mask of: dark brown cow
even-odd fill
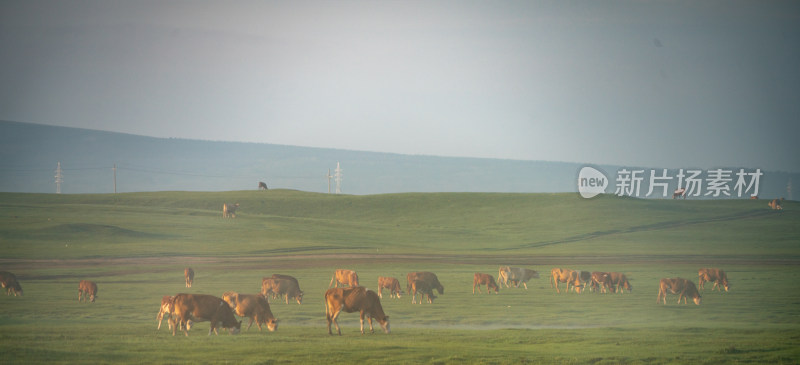
[[[234,313],[240,317],[248,317],[250,320],[247,330],[249,330],[255,320],[260,332],[262,329],[261,323],[265,324],[269,331],[276,331],[278,324],[265,297],[259,294],[241,294],[230,291],[223,294],[222,299],[233,309]]]
[[[704,290],[704,282],[714,282],[712,289],[712,291],[717,288],[720,292],[724,286],[725,291],[729,291],[729,284],[728,280],[727,275],[723,270],[716,268],[702,268],[698,270],[699,282],[699,288]]]
[[[78,295],[79,302],[84,301],[88,299],[91,303],[96,301],[98,289],[97,288],[97,284],[91,281],[85,280],[81,280],[79,283]]]
[[[193,269],[190,267],[186,267],[184,271],[185,281],[186,286],[187,288],[191,288],[192,287],[195,273]]]
[[[412,304],[416,304],[416,297],[419,293],[419,304],[422,304],[424,296],[427,296],[429,305],[437,298],[433,293],[433,289],[430,284],[426,281],[420,280],[415,280],[411,285]]]
[[[659,289],[657,300],[657,303],[663,299],[663,303],[666,304],[666,300],[667,290],[673,294],[679,294],[678,303],[679,305],[682,298],[686,305],[686,298],[691,297],[696,305],[700,305],[701,301],[701,297],[694,283],[688,280],[681,278],[665,278],[660,280]]]
[[[343,286],[354,287],[359,286],[359,282],[357,273],[353,270],[341,269],[337,269],[334,274],[330,283],[329,287],[336,287]]]
[[[632,292],[632,287],[628,279],[625,274],[617,272],[609,272],[609,277],[610,275],[612,285],[614,286],[615,292],[619,293],[623,293],[622,289],[626,289],[629,293]]]
[[[498,274],[498,285],[502,288],[503,284],[510,288],[509,281],[513,283],[517,289],[521,283],[523,285],[527,291],[527,282],[533,278],[539,278],[539,273],[533,270],[523,268],[504,266],[500,266]]]
[[[411,285],[414,281],[419,280],[425,281],[429,284],[431,288],[436,289],[441,296],[444,292],[444,288],[439,281],[437,276],[431,272],[411,272],[407,274],[407,291],[411,293]]]
[[[591,272],[592,281],[591,286],[592,290],[597,291],[598,289],[602,293],[610,292],[614,292],[614,288],[612,285],[612,281],[609,273],[605,272]]]
[[[390,291],[390,298],[400,298],[403,292],[400,286],[399,280],[393,277],[388,277],[378,276],[378,285],[379,289],[378,294],[381,299],[382,297],[382,291],[384,288]]]
[[[241,326],[241,321],[236,321],[233,311],[227,303],[220,298],[212,295],[200,294],[177,294],[173,300],[173,308],[170,320],[172,326],[173,336],[178,328],[184,331],[185,335],[188,336],[187,323],[191,320],[195,322],[210,321],[209,336],[212,332],[218,335],[217,326],[221,321],[223,328],[229,329],[230,334],[238,334]]]
[[[486,285],[487,294],[490,294],[490,289],[494,289],[494,293],[498,294],[498,286],[495,282],[495,280],[493,276],[489,274],[481,273],[475,273],[473,280],[473,294],[475,294],[476,286],[479,293],[481,292],[480,285]]]
[[[331,324],[334,324],[339,335],[341,335],[341,331],[337,321],[340,312],[352,313],[358,311],[360,314],[361,333],[364,334],[364,318],[367,317],[369,322],[370,331],[374,332],[372,323],[372,319],[375,318],[387,334],[390,333],[389,317],[385,315],[380,302],[380,299],[376,293],[363,287],[353,287],[351,288],[335,288],[327,290],[325,294],[326,310],[326,315],[328,326],[328,331],[332,336]]]
[[[304,293],[299,287],[295,278],[279,278],[274,276],[267,278],[262,278],[262,287],[261,294],[266,298],[271,296],[274,297],[285,297],[286,304],[289,304],[290,299],[296,300],[298,304],[302,304],[302,301]]]
[[[572,280],[574,270],[569,269],[553,268],[551,271],[551,277],[550,275],[551,283],[551,287],[555,287],[558,293],[560,293],[558,286],[559,283],[567,283],[567,290],[568,292]]]
[[[6,294],[9,295],[13,293],[15,297],[16,295],[23,296],[23,291],[16,277],[13,273],[5,271],[0,271],[0,286],[6,289]]]

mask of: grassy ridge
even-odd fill
[[[188,193],[176,192],[106,195],[0,194],[0,269],[16,272],[27,295],[21,298],[0,296],[0,362],[210,363],[317,363],[323,359],[335,363],[712,363],[728,362],[797,363],[800,359],[800,294],[795,289],[800,259],[800,221],[794,202],[786,202],[784,211],[770,211],[763,201],[697,201],[643,200],[612,197],[584,200],[572,194],[403,194],[368,196],[340,196],[279,190],[263,192]],[[187,339],[156,330],[155,318],[161,295],[183,292],[219,294],[230,289],[249,294],[260,290],[260,278],[274,273],[297,276],[306,295],[303,305],[272,303],[272,311],[281,323],[277,333],[264,333],[253,329],[239,336],[206,336],[208,323],[200,323]],[[326,334],[322,296],[336,267],[357,270],[364,286],[375,288],[377,275],[403,278],[408,271],[435,271],[447,290],[431,305],[411,305],[409,297],[381,300],[392,321],[393,334],[358,335],[358,315],[342,314],[343,337]],[[548,269],[559,266],[592,271],[622,271],[630,277],[635,291],[623,294],[557,294],[548,283]],[[703,292],[703,305],[675,305],[676,296],[669,295],[667,306],[655,303],[658,278],[680,276],[696,281],[697,267],[721,266],[730,274],[731,292]],[[503,289],[499,295],[472,294],[472,273],[485,272],[495,275],[499,264],[514,264],[538,270],[542,277],[531,281],[528,289]],[[100,285],[97,303],[77,303],[77,281],[92,278]],[[221,202],[241,203],[237,219],[221,219]],[[182,267],[193,266],[197,274],[194,288],[183,288]]]

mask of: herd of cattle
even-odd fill
[[[166,315],[173,337],[179,329],[187,336],[194,322],[210,321],[209,335],[220,326],[234,334],[240,332],[242,320],[237,321],[235,316],[250,318],[248,331],[255,321],[260,331],[263,324],[270,331],[275,331],[279,323],[270,310],[269,299],[280,299],[289,304],[290,299],[302,305],[303,293],[296,278],[288,275],[276,274],[262,278],[262,289],[260,294],[242,294],[230,291],[220,297],[204,294],[181,294],[163,297],[157,318],[159,330]],[[328,332],[333,335],[331,324],[341,334],[337,319],[342,311],[349,313],[360,312],[361,334],[364,334],[364,319],[368,320],[370,331],[374,332],[372,320],[375,319],[386,333],[390,333],[389,318],[384,312],[380,302],[384,288],[388,291],[391,298],[400,298],[404,293],[397,278],[378,276],[378,293],[360,285],[357,273],[351,270],[336,269],[324,297]],[[565,283],[568,291],[579,293],[588,290],[603,293],[613,293],[632,292],[632,287],[626,275],[618,272],[594,272],[557,268],[552,268],[549,283],[560,294],[559,283]],[[699,306],[702,300],[697,287],[703,289],[706,282],[714,283],[712,290],[730,290],[726,272],[717,268],[703,268],[698,271],[698,287],[691,281],[681,278],[665,278],[660,280],[657,301],[666,304],[666,293],[678,294],[678,304],[690,298]],[[497,294],[502,286],[519,288],[522,284],[527,291],[527,282],[533,278],[539,278],[538,272],[524,268],[500,266],[497,281],[491,274],[475,273],[473,280],[473,295],[477,289],[480,294],[482,284],[486,286],[487,294],[493,291]],[[412,296],[412,304],[423,303],[423,299],[432,304],[437,297],[434,290],[441,296],[445,289],[433,272],[411,272],[406,275],[406,292]],[[22,296],[23,291],[14,273],[0,271],[0,283],[8,295]],[[97,297],[97,283],[81,279],[78,290],[78,300],[94,302]],[[194,270],[187,267],[184,271],[186,288],[190,288],[194,280]]]

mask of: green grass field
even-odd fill
[[[796,202],[785,202],[783,211],[771,211],[764,200],[686,201],[633,199],[606,196],[584,201],[576,194],[524,194],[446,193],[348,196],[274,190],[223,192],[174,192],[80,195],[24,194],[0,193],[0,270],[15,272],[26,294],[22,297],[0,296],[0,363],[367,363],[498,364],[549,363],[632,364],[799,363],[800,355],[800,211]],[[276,332],[259,332],[255,327],[238,335],[207,336],[208,322],[198,323],[187,338],[155,327],[161,296],[185,292],[221,295],[224,291],[259,292],[261,278],[275,273],[297,276],[305,293],[303,305],[272,302],[271,307],[280,324]],[[412,305],[408,296],[397,299],[383,298],[382,304],[391,321],[392,333],[359,334],[357,314],[341,314],[342,337],[327,335],[323,295],[336,268],[356,269],[363,286],[376,288],[378,276],[395,276],[404,284],[407,271],[435,271],[446,290],[433,304]],[[623,272],[632,280],[632,294],[556,293],[547,279],[552,267]],[[702,306],[676,304],[677,296],[669,295],[667,305],[655,303],[659,278],[682,277],[695,281],[700,267],[719,267],[727,271],[732,286],[729,292],[704,291]],[[480,271],[496,276],[499,264],[537,269],[542,277],[530,280],[529,289],[502,289],[498,295],[472,294],[472,274]],[[82,278],[96,281],[100,289],[96,303],[77,303],[77,285]],[[241,203],[236,219],[222,219],[222,202]],[[191,266],[197,272],[193,288],[184,288],[183,267]]]

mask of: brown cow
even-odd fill
[[[378,285],[379,289],[378,294],[381,299],[382,297],[382,291],[384,288],[390,291],[390,299],[395,297],[399,299],[403,293],[400,286],[399,280],[393,277],[388,277],[378,276]]]
[[[614,287],[616,293],[623,293],[623,289],[627,289],[629,293],[632,292],[632,287],[625,274],[617,272],[608,272],[611,279],[611,283]]]
[[[193,283],[195,273],[193,269],[190,267],[186,267],[184,271],[185,280],[186,286],[187,288],[191,288]]]
[[[5,271],[0,271],[0,286],[6,289],[6,294],[9,295],[13,293],[15,297],[16,295],[23,296],[23,291],[16,277],[13,273]]]
[[[433,300],[437,298],[433,293],[433,289],[430,284],[426,281],[422,280],[415,280],[411,285],[412,304],[416,304],[416,297],[419,292],[419,304],[422,304],[424,296],[427,296],[429,305],[433,303]]]
[[[768,206],[774,210],[782,210],[782,203],[784,199],[782,198],[778,199],[775,199],[771,200],[768,204]]]
[[[387,334],[390,333],[389,317],[384,314],[378,295],[373,291],[360,286],[349,288],[338,288],[328,289],[325,294],[326,310],[326,315],[328,326],[328,331],[332,336],[331,323],[335,325],[339,335],[341,335],[341,331],[337,321],[340,312],[352,313],[358,311],[360,314],[361,333],[364,334],[364,318],[367,317],[370,327],[370,331],[374,333],[372,318],[376,319]]]
[[[699,288],[704,290],[704,282],[714,282],[712,289],[712,291],[717,288],[720,292],[722,287],[724,287],[725,291],[729,291],[729,284],[728,280],[727,275],[723,270],[716,268],[702,268],[698,270],[699,282]]]
[[[270,297],[281,297],[285,296],[285,301],[288,305],[290,299],[294,299],[298,304],[302,304],[302,301],[304,293],[299,287],[295,278],[279,278],[274,276],[267,278],[262,278],[262,288],[261,293],[265,298]]]
[[[271,311],[269,304],[264,296],[257,294],[241,294],[230,291],[224,293],[222,298],[234,311],[234,313],[240,317],[248,317],[250,320],[247,330],[249,330],[255,320],[260,332],[262,329],[261,323],[265,324],[269,331],[275,331],[278,325],[277,321]]]
[[[599,290],[602,293],[610,292],[614,292],[614,287],[613,287],[611,278],[609,273],[605,272],[592,272],[591,275],[592,281],[591,285],[591,289],[595,291]]]
[[[79,302],[84,301],[87,299],[91,302],[94,302],[97,297],[97,284],[91,281],[85,280],[81,280],[79,283],[79,287],[78,291],[79,295]]]
[[[239,203],[231,204],[227,203],[223,203],[223,218],[235,218],[236,216],[235,212],[238,207],[239,207]]]
[[[577,293],[581,293],[592,281],[591,273],[587,271],[573,270],[571,274],[570,279],[568,282],[568,292],[569,290],[569,285],[572,285],[572,289]]]
[[[170,320],[174,337],[177,328],[183,330],[186,336],[188,336],[187,323],[191,320],[195,322],[210,321],[209,335],[213,332],[218,335],[217,327],[218,323],[222,322],[222,327],[228,329],[231,334],[238,334],[241,326],[241,321],[236,321],[233,311],[227,303],[220,298],[212,295],[198,294],[177,294],[173,300],[173,308]]]
[[[158,326],[159,331],[165,314],[171,317],[171,310],[172,302],[175,296],[166,295],[162,297],[161,303],[160,310],[157,316]],[[170,330],[173,329],[168,317],[168,325]]]
[[[330,283],[329,287],[339,287],[340,283],[343,286],[354,287],[359,286],[359,282],[357,273],[353,270],[341,269],[337,269],[334,274]]]
[[[664,304],[666,304],[666,299],[667,291],[679,295],[678,303],[679,305],[682,298],[686,304],[686,298],[691,297],[696,305],[700,305],[701,301],[701,297],[694,283],[688,280],[681,278],[664,278],[660,280],[658,296],[657,297],[657,303],[663,299]]]
[[[411,286],[414,281],[419,280],[425,281],[429,284],[431,288],[436,289],[441,296],[444,292],[444,288],[439,281],[437,276],[431,272],[411,272],[407,274],[407,291],[411,293]]]
[[[504,283],[506,287],[510,287],[508,282],[510,281],[518,288],[521,283],[523,285],[527,291],[527,282],[532,278],[539,278],[539,272],[525,268],[521,268],[505,266],[500,266],[498,274],[498,282],[501,289]]]
[[[486,285],[487,294],[490,294],[490,289],[494,289],[494,293],[498,294],[498,286],[495,282],[495,280],[493,276],[489,274],[479,273],[475,273],[473,280],[473,294],[475,294],[476,286],[479,293],[481,292],[480,285]]]
[[[571,285],[574,270],[569,269],[553,268],[551,271],[551,277],[550,275],[551,283],[551,287],[555,287],[558,293],[560,293],[558,286],[559,283],[567,283],[567,291],[569,291],[570,283]]]

